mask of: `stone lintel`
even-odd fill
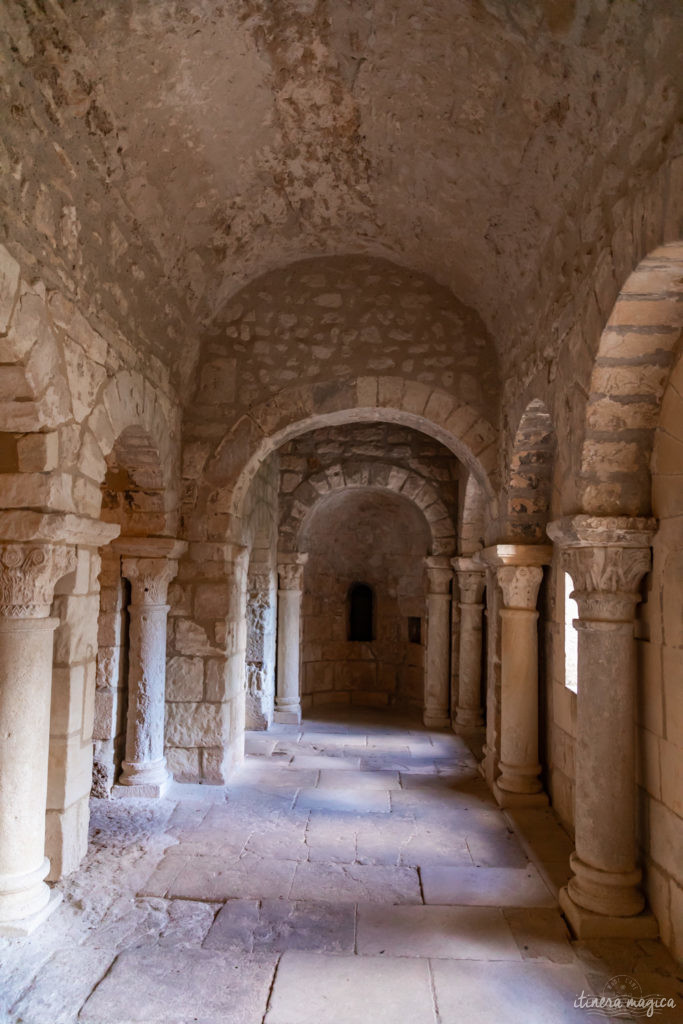
[[[127,558],[159,558],[176,559],[186,552],[188,546],[188,542],[170,537],[121,537],[112,544],[112,549],[118,554]]]
[[[641,548],[650,546],[657,527],[657,520],[650,517],[633,517],[597,516],[581,514],[556,520],[548,524],[546,531],[555,543],[562,547],[604,547]]]
[[[551,564],[552,558],[552,545],[508,544],[496,544],[480,551],[474,556],[474,560],[485,567],[523,566],[538,567]]]
[[[11,510],[0,512],[0,539],[14,542],[43,541],[92,547],[106,546],[120,534],[120,526],[73,513],[44,513],[27,510]]]

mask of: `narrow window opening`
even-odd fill
[[[410,643],[421,644],[421,618],[410,616],[408,619],[408,639]]]
[[[573,582],[569,573],[564,573],[564,594],[565,598],[564,605],[565,611],[564,634],[565,668],[565,686],[576,693],[578,689],[578,635],[573,623],[579,616],[578,605],[571,595],[574,589]]]
[[[369,642],[373,640],[373,593],[371,587],[363,583],[354,583],[350,589],[349,594],[349,624],[348,637],[350,641]]]

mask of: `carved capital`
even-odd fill
[[[61,577],[74,570],[76,565],[76,548],[58,545],[25,543],[27,544],[0,544],[0,615],[11,618],[44,617],[48,615],[56,583]]]
[[[450,594],[450,586],[453,576],[453,570],[450,559],[445,556],[430,556],[425,559],[428,581],[428,592],[433,595],[438,594],[446,596]]]
[[[537,566],[502,566],[497,569],[497,578],[502,591],[505,608],[535,610],[538,593],[543,573],[542,568]]]
[[[486,584],[486,575],[484,570],[478,571],[468,571],[458,570],[457,575],[460,597],[460,603],[464,605],[477,604],[481,604]]]
[[[303,590],[303,584],[304,564],[294,562],[292,563],[281,563],[278,565],[279,587],[282,590]]]
[[[638,588],[642,578],[650,568],[651,557],[649,547],[590,547],[586,546],[564,549],[564,566],[574,582],[575,589],[572,595],[578,603],[580,620],[615,621],[632,621],[635,608],[640,599]]]
[[[175,559],[163,558],[122,558],[122,575],[130,581],[132,586],[131,605],[165,605],[169,583],[177,575],[178,563]]]

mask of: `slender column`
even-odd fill
[[[522,806],[548,803],[539,778],[541,768],[538,758],[538,615],[536,604],[543,573],[542,566],[550,562],[551,548],[545,545],[498,545],[482,552],[482,557],[497,568],[497,579],[502,597],[500,613],[501,633],[501,709],[499,777],[494,781],[493,792],[500,806]]]
[[[24,544],[0,544],[0,747],[0,935],[27,935],[59,904],[62,895],[50,890],[44,881],[49,871],[49,862],[45,855],[45,831],[53,644],[53,633],[60,620],[48,617],[55,585],[61,577],[76,568],[75,548],[28,543]]]
[[[426,559],[428,582],[427,605],[427,637],[425,661],[425,703],[423,719],[425,725],[430,728],[446,728],[450,726],[449,702],[450,606],[450,584],[453,574],[449,560],[445,557],[433,556]]]
[[[296,554],[293,561],[278,563],[279,580],[277,624],[277,691],[275,703],[274,721],[278,723],[298,724],[301,720],[300,677],[301,606],[303,587],[304,566],[308,558],[308,554]]]
[[[548,533],[563,549],[565,565],[574,583],[579,616],[575,623],[578,633],[578,677],[575,799],[575,851],[569,860],[574,875],[560,895],[560,902],[575,933],[580,937],[605,936],[639,937],[658,933],[654,916],[643,912],[646,903],[640,888],[641,872],[638,867],[635,819],[635,739],[636,657],[634,637],[635,608],[640,599],[638,585],[650,566],[650,545],[655,526],[654,520],[581,515],[549,524]]]
[[[113,790],[114,796],[156,797],[162,795],[171,780],[164,755],[164,732],[167,616],[169,607],[165,602],[169,583],[177,574],[178,560],[166,557],[123,557],[122,573],[131,583],[129,641],[128,709],[125,758],[121,778]]]
[[[454,730],[459,733],[468,732],[483,725],[484,721],[481,704],[482,632],[483,596],[486,582],[484,569],[476,567],[470,558],[457,558],[452,560],[457,575],[460,598],[459,604],[460,620],[458,702]]]

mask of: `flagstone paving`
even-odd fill
[[[657,941],[571,942],[557,904],[555,887],[566,879],[571,842],[549,809],[503,813],[493,799],[466,744],[452,733],[428,731],[416,723],[372,712],[350,719],[318,711],[316,720],[247,735],[245,762],[227,788],[174,785],[162,801],[92,801],[91,846],[81,870],[58,885],[65,901],[41,929],[28,939],[0,940],[0,1021],[15,1024],[457,1024],[560,1024],[598,1019],[574,1003],[582,995],[600,994],[610,978],[627,973],[648,993],[662,993],[679,1003],[656,1018],[666,1024],[682,1019],[683,985],[672,960]]]

